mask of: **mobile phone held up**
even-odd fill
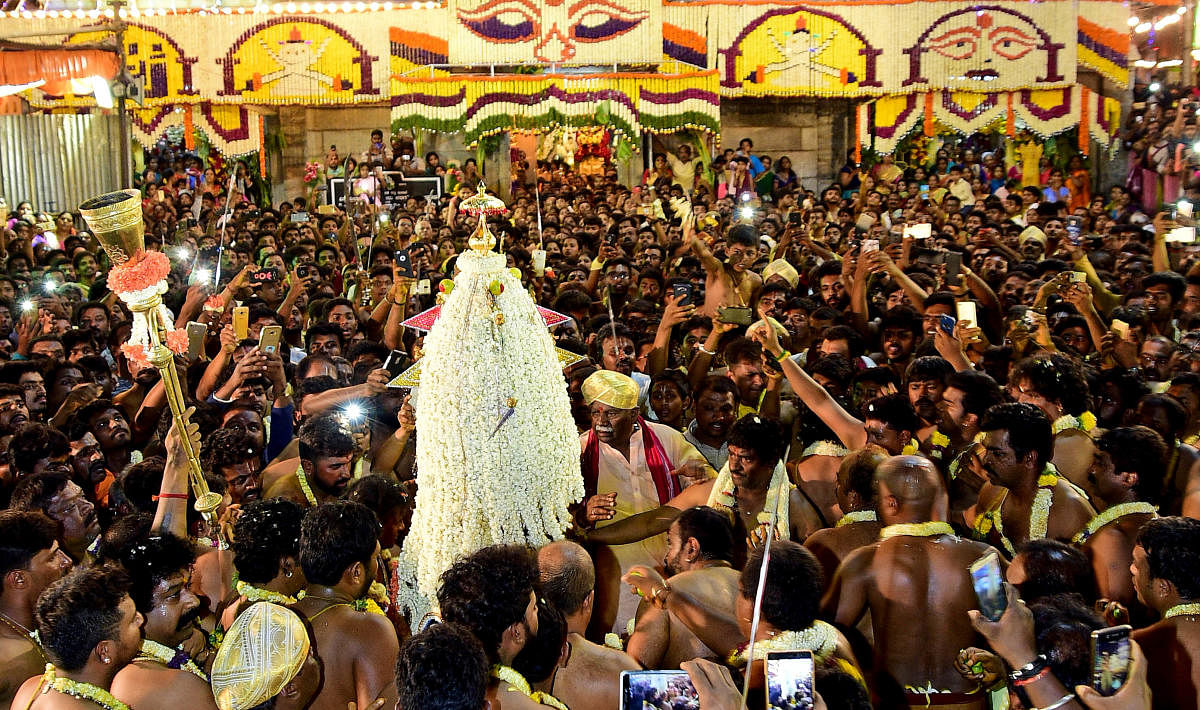
[[[1127,682],[1131,657],[1130,638],[1131,626],[1123,625],[1109,628],[1097,629],[1091,633],[1092,687],[1103,696],[1112,696]]]
[[[811,710],[814,706],[814,674],[815,670],[812,652],[805,650],[773,651],[767,654],[766,667],[766,710]]]
[[[677,283],[672,286],[672,294],[675,300],[675,305],[681,307],[694,305],[693,300],[694,288],[691,283]]]
[[[994,622],[999,620],[1007,607],[1007,600],[1006,593],[1003,583],[1003,575],[1000,567],[998,554],[993,550],[977,560],[969,566],[972,581],[979,603],[979,609],[982,615],[987,619]]]
[[[643,710],[647,708],[699,708],[699,697],[687,673],[681,670],[644,670],[642,671],[623,671],[620,676],[621,693],[620,710]]]
[[[1068,241],[1072,246],[1077,247],[1082,246],[1083,242],[1083,221],[1082,217],[1072,215],[1067,218],[1066,231]]]

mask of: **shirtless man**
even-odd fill
[[[610,710],[620,704],[619,676],[622,671],[642,669],[627,653],[590,642],[583,636],[592,615],[595,592],[595,572],[593,562],[584,548],[574,542],[563,540],[548,544],[538,551],[541,596],[563,614],[566,621],[569,652],[554,678],[550,693],[574,710]]]
[[[731,565],[735,549],[733,532],[727,516],[709,507],[696,507],[684,511],[671,525],[667,532],[668,548],[664,562],[665,586],[680,590],[709,607],[729,615],[733,615],[737,597],[739,573]],[[644,601],[639,610],[636,626],[626,645],[627,652],[646,668],[678,668],[681,663],[696,658],[720,659],[720,654],[706,646],[689,629],[666,610]]]
[[[993,548],[985,544],[957,537],[948,523],[932,521],[941,487],[937,471],[927,459],[919,456],[900,456],[887,459],[875,473],[879,486],[879,511],[885,526],[880,541],[851,553],[839,568],[821,605],[826,615],[844,627],[854,626],[868,609],[871,613],[875,653],[871,685],[883,701],[881,707],[912,706],[979,710],[985,706],[986,695],[973,694],[974,683],[963,678],[953,667],[960,649],[980,644],[966,611],[978,607],[968,566]],[[912,619],[938,619],[939,633],[923,636],[920,643],[913,643]],[[916,689],[933,687],[937,691],[925,694]]]
[[[877,515],[877,493],[874,473],[887,457],[886,451],[877,446],[870,445],[846,456],[838,470],[835,491],[839,507],[845,513],[834,528],[826,528],[816,531],[805,540],[804,544],[816,557],[821,564],[827,579],[831,579],[840,564],[851,552],[877,541],[882,527]]]
[[[1159,622],[1134,632],[1132,637],[1145,652],[1148,669],[1148,683],[1153,694],[1155,707],[1196,710],[1200,696],[1200,521],[1191,518],[1170,517],[1149,521],[1142,530],[1133,553],[1132,576],[1139,600],[1164,618]]]
[[[624,519],[608,526],[587,532],[587,541],[609,545],[626,544],[665,532],[682,511],[699,506],[711,506],[734,517],[734,538],[744,540],[748,550],[761,546],[768,523],[759,520],[760,513],[775,514],[765,509],[768,498],[777,499],[787,495],[787,524],[785,528],[781,515],[776,521],[777,528],[776,539],[788,538],[800,543],[822,526],[817,509],[788,479],[782,461],[786,439],[779,424],[773,420],[753,414],[739,419],[731,429],[728,441],[728,462],[716,478],[692,485],[662,506]]]
[[[25,680],[43,673],[47,659],[40,645],[31,636],[35,629],[34,610],[38,597],[45,588],[64,575],[71,566],[70,558],[60,548],[56,538],[58,526],[40,512],[0,511],[0,540],[4,540],[5,552],[0,558],[0,710],[7,710],[17,690]]]
[[[480,640],[490,664],[511,667],[515,657],[538,632],[537,596],[535,590],[539,576],[538,565],[526,547],[497,545],[483,548],[458,560],[442,574],[438,591],[438,601],[443,621],[463,625]],[[487,696],[493,707],[502,707],[511,710],[545,710],[510,682],[493,677],[488,685]]]
[[[129,575],[118,566],[94,566],[78,569],[48,587],[39,600],[37,610],[39,635],[52,662],[55,676],[95,686],[106,691],[110,688],[114,675],[133,659],[139,651],[143,619],[129,595]],[[24,710],[96,710],[96,703],[47,688],[40,673],[24,682],[13,699],[12,706]]]
[[[725,252],[725,262],[720,261],[714,254],[705,239],[694,233],[693,221],[689,216],[684,219],[684,242],[690,243],[692,250],[700,260],[706,273],[705,301],[695,314],[716,318],[721,307],[749,307],[755,300],[756,292],[763,286],[761,277],[749,269],[758,257],[759,237],[754,228],[746,224],[737,225],[730,229],[726,237]]]
[[[115,676],[111,693],[128,705],[153,710],[176,710],[182,707],[217,710],[207,676],[179,647],[193,633],[193,623],[203,610],[197,597],[190,589],[190,569],[196,557],[189,541],[168,533],[131,539],[116,555],[129,574],[132,582],[129,593],[145,620],[143,627],[144,639],[138,656]]]
[[[1041,409],[1029,404],[1006,403],[992,407],[986,412],[980,427],[984,433],[982,466],[990,479],[979,494],[979,502],[965,512],[965,521],[981,539],[986,539],[1011,557],[1019,544],[1031,539],[1046,538],[1070,541],[1095,515],[1094,509],[1080,493],[1049,464],[1054,447],[1051,423]],[[1044,506],[1045,513],[1033,514]]]
[[[353,476],[355,456],[355,441],[349,429],[335,413],[328,412],[312,417],[302,426],[298,434],[299,457],[281,461],[268,467],[263,476],[263,498],[285,497],[304,507],[311,507],[321,503],[334,500],[344,493]]]
[[[1096,451],[1088,476],[1095,503],[1100,512],[1074,540],[1090,558],[1096,579],[1099,597],[1124,604],[1137,620],[1145,610],[1138,605],[1131,572],[1132,556],[1139,532],[1144,524],[1156,516],[1154,503],[1160,490],[1167,448],[1159,435],[1146,427],[1115,427],[1107,431],[1096,441]]]
[[[351,701],[361,708],[371,708],[378,698],[383,698],[385,707],[394,706],[397,694],[393,673],[399,649],[396,631],[386,616],[356,610],[354,602],[365,596],[378,571],[379,542],[377,517],[368,508],[358,503],[339,501],[319,505],[306,513],[301,526],[300,563],[307,581],[306,596],[292,608],[307,619],[315,645],[315,653],[322,662],[324,675],[322,686],[309,710],[344,710]]]

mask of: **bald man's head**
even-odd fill
[[[931,513],[941,487],[937,471],[931,462],[924,457],[912,455],[903,455],[890,457],[876,469],[876,479],[881,486],[879,493],[881,497],[890,497],[895,499],[898,506],[906,508],[914,513],[923,512]]]
[[[542,597],[564,614],[569,617],[579,612],[595,587],[595,572],[593,562],[586,550],[575,542],[563,540],[551,543],[539,549],[538,556]]]

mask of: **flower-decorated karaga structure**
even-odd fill
[[[487,228],[487,217],[504,212],[503,204],[481,190],[477,195],[464,201],[461,210],[480,218],[467,252],[458,257],[459,271],[425,339],[418,386],[413,391],[418,428],[417,457],[420,480],[412,525],[399,567],[401,577],[397,602],[417,620],[435,596],[438,576],[459,556],[492,544],[513,543],[539,545],[561,537],[570,524],[569,506],[583,497],[578,445],[559,356],[546,326],[546,318],[507,267],[504,253],[493,250],[497,241]],[[395,385],[413,376],[412,372],[400,375]]]

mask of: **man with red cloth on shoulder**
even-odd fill
[[[581,435],[582,458],[581,463],[586,496],[577,516],[584,527],[603,526],[639,513],[659,508],[692,483],[715,477],[715,472],[700,452],[677,431],[667,426],[644,420],[638,409],[638,386],[632,378],[614,371],[600,370],[588,377],[582,385],[582,394],[590,411],[591,429]],[[597,566],[597,584],[593,630],[623,632],[628,620],[634,617],[639,599],[620,584],[621,575],[635,565],[656,566],[661,564],[666,550],[665,535],[659,535],[626,545],[602,546],[591,550]]]

